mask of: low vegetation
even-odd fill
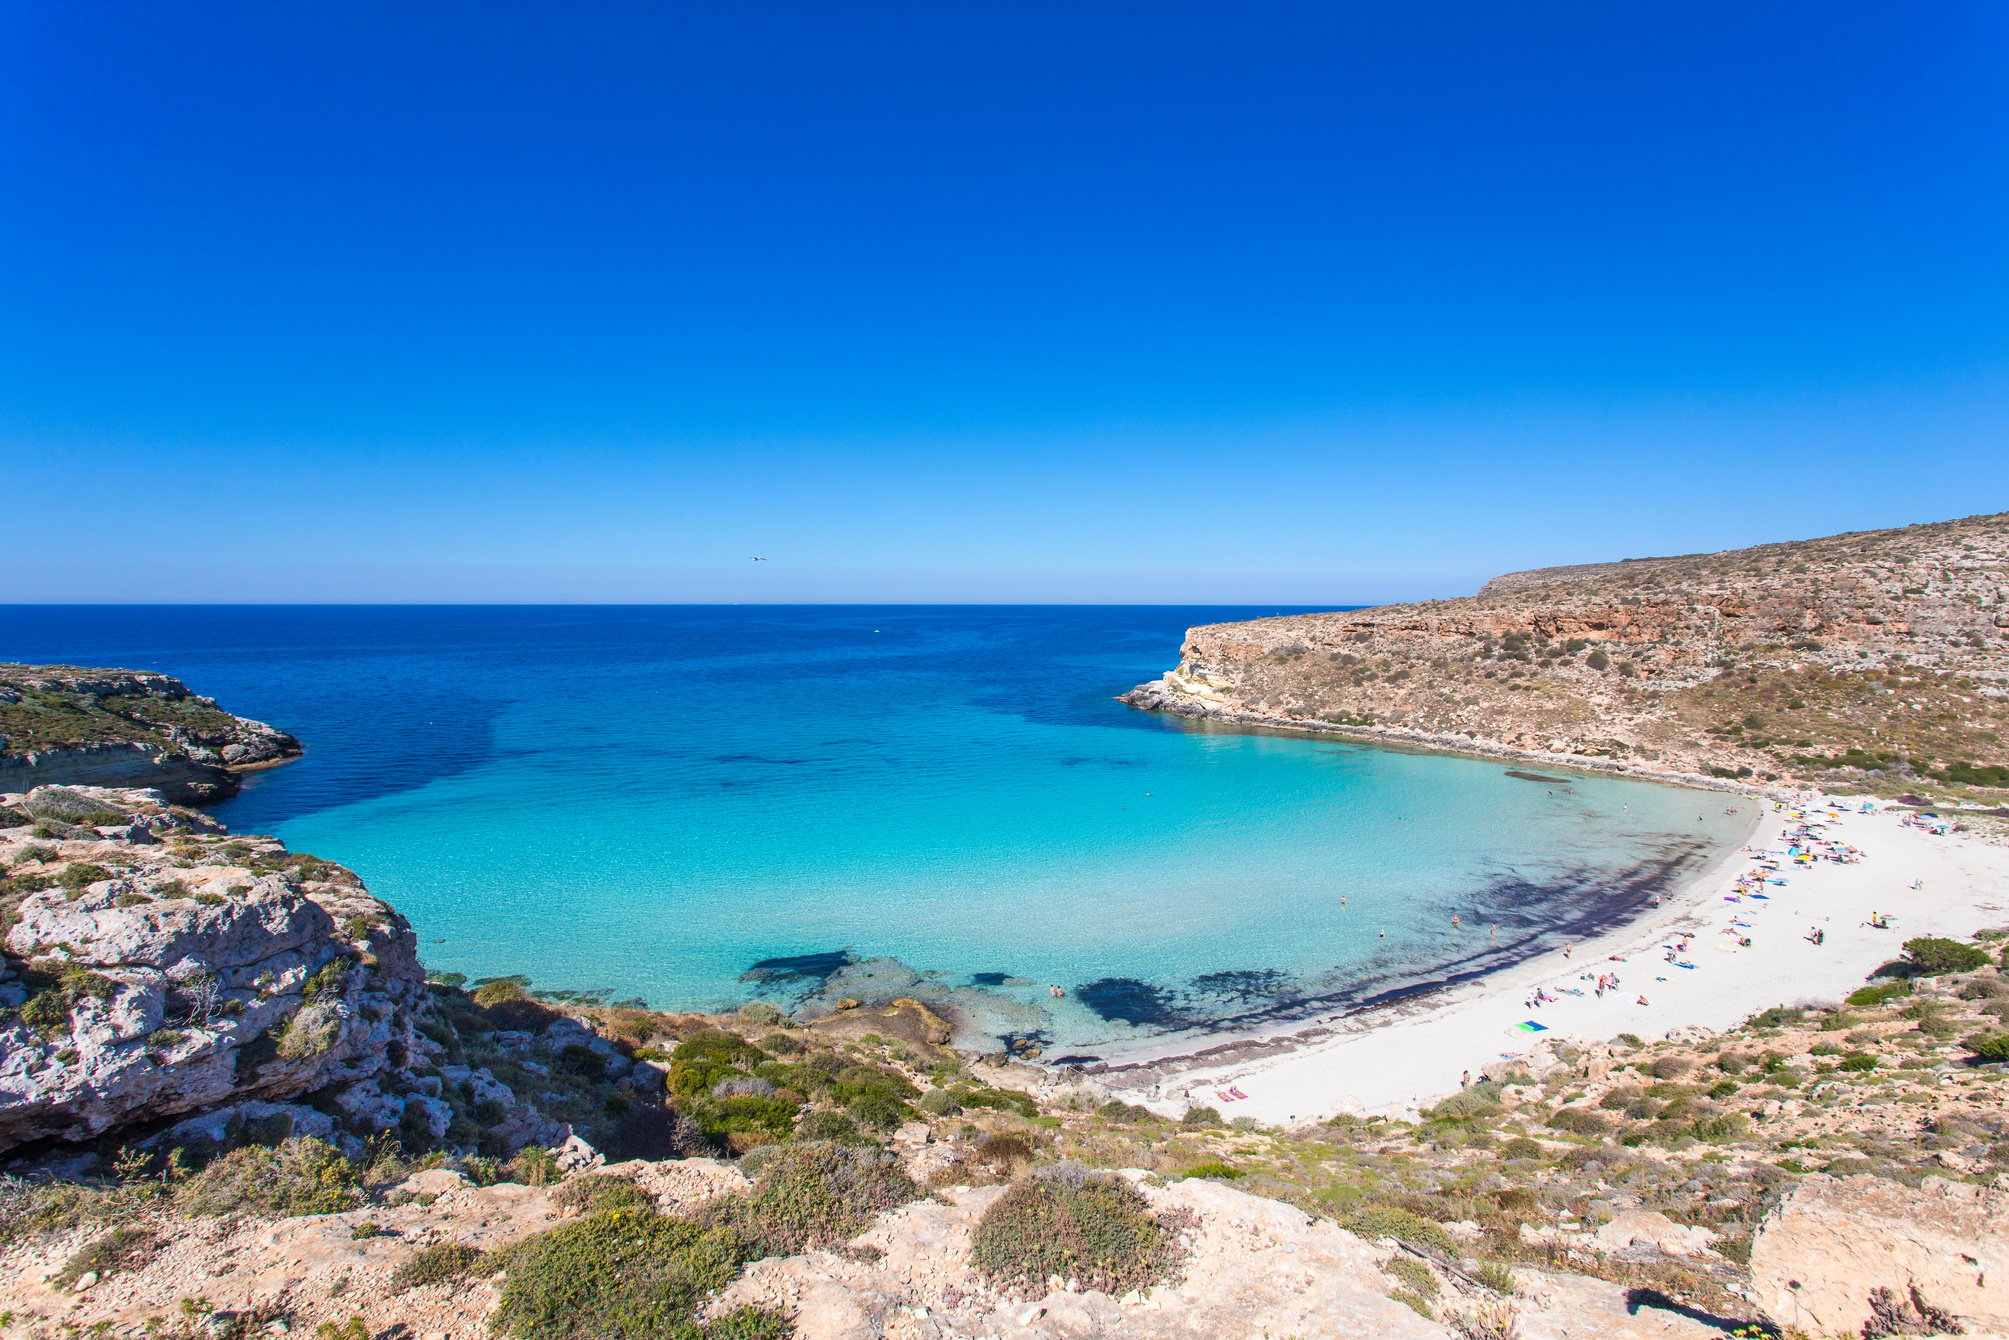
[[[1072,1281],[1074,1286],[1119,1294],[1169,1280],[1176,1266],[1176,1237],[1170,1229],[1154,1217],[1146,1199],[1121,1179],[1060,1164],[1016,1182],[986,1210],[976,1226],[971,1245],[971,1267],[996,1282],[1036,1296],[1047,1292],[1050,1280]]]
[[[699,1223],[662,1215],[647,1206],[627,1205],[598,1211],[525,1240],[507,1250],[502,1262],[507,1274],[496,1326],[519,1340],[785,1340],[791,1330],[785,1317],[748,1308],[713,1322],[700,1318],[700,1308],[711,1295],[732,1281],[755,1252],[747,1240],[727,1225]]]

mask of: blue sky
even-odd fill
[[[1542,564],[1708,549],[2009,508],[2009,8],[1997,3],[1446,4],[580,4],[12,0],[0,16],[0,552],[13,600],[963,600],[1349,602],[1463,593],[1491,572]]]

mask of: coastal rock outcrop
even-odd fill
[[[1191,628],[1175,669],[1123,696],[1133,706],[1199,718],[1355,734],[1366,738],[1690,778],[1785,780],[1893,778],[1921,786],[2009,788],[2009,513],[1704,555],[1538,570],[1495,578],[1474,597]]]
[[[0,798],[0,808],[28,817],[54,813],[109,821],[55,840],[34,836],[42,821],[0,830],[0,1153],[37,1140],[81,1141],[128,1129],[141,1139],[168,1121],[202,1113],[192,1130],[286,1117],[296,1129],[355,1144],[365,1132],[404,1129],[441,1138],[453,1116],[433,1073],[441,1045],[424,1032],[432,1008],[411,927],[347,871],[262,838],[231,839],[216,825],[166,806],[157,792],[51,786]],[[465,1073],[462,1081],[496,1102],[497,1126],[506,1126],[511,1094],[491,1076]],[[528,1112],[519,1114],[522,1139],[542,1138],[562,1131]]]
[[[2009,1257],[2009,1191],[1928,1177],[1918,1189],[1872,1176],[1810,1176],[1804,1178],[1759,1227],[1751,1251],[1752,1286],[1758,1302],[1779,1325],[1810,1334],[1958,1334],[2009,1334],[2009,1290],[2001,1276]]]
[[[267,724],[230,714],[170,675],[125,670],[0,664],[0,791],[24,792],[46,784],[155,789],[174,804],[198,804],[221,798],[238,790],[237,771],[285,761],[302,752],[296,738]]]

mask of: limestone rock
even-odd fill
[[[1615,1254],[1640,1244],[1670,1256],[1683,1257],[1693,1256],[1709,1250],[1717,1236],[1706,1228],[1678,1224],[1659,1212],[1634,1210],[1618,1214],[1595,1233],[1598,1248]]]
[[[1842,1177],[1810,1174],[1762,1223],[1753,1242],[1751,1265],[1755,1300],[1778,1325],[1815,1334],[1859,1333],[1871,1318],[1881,1289],[1891,1305],[1916,1311],[1929,1307],[1952,1315],[1970,1333],[2009,1334],[2009,1192],[1927,1177],[1919,1190],[1869,1175]]]
[[[0,932],[0,1143],[0,1153],[37,1140],[80,1141],[139,1125],[148,1143],[173,1142],[226,1141],[247,1128],[328,1138],[356,1153],[373,1135],[401,1127],[442,1138],[455,1118],[432,1062],[441,1048],[422,1031],[432,1007],[410,925],[339,866],[290,855],[271,838],[220,841],[220,826],[166,805],[157,790],[51,786],[0,798],[1,806],[55,823],[115,816],[118,824],[68,827],[80,836],[35,839],[27,827],[0,828],[0,852],[12,886]],[[452,1067],[457,1093],[501,1107],[487,1134],[503,1150],[562,1139],[565,1131],[479,1068]]]

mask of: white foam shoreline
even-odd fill
[[[1918,935],[1968,936],[1981,926],[2009,924],[2009,849],[1959,835],[1935,836],[1902,825],[1903,810],[1855,813],[1859,800],[1846,800],[1838,820],[1810,810],[1828,825],[1827,836],[1863,850],[1861,862],[1785,868],[1786,885],[1766,885],[1767,899],[1730,902],[1737,878],[1754,866],[1749,850],[1775,848],[1791,820],[1767,798],[1744,796],[1735,803],[1757,807],[1750,836],[1684,880],[1656,909],[1606,933],[1462,984],[1331,1021],[1278,1027],[1264,1035],[1128,1050],[1115,1064],[1147,1063],[1153,1087],[1124,1095],[1172,1115],[1196,1104],[1281,1125],[1316,1120],[1340,1113],[1406,1113],[1458,1089],[1464,1074],[1500,1073],[1539,1039],[1607,1040],[1623,1032],[1650,1039],[1690,1026],[1720,1031],[1771,1005],[1839,998],[1898,953],[1903,940]],[[1663,944],[1684,930],[1695,935],[1690,970],[1665,963]],[[1598,998],[1581,974],[1618,973],[1621,987]],[[1525,1002],[1538,986],[1560,1000],[1530,1011]],[[1893,930],[1869,927],[1872,911],[1896,915]],[[1733,917],[1751,924],[1736,936],[1721,934]],[[1515,1030],[1529,1019],[1546,1027],[1538,1036]],[[1803,938],[1814,927],[1826,931],[1820,947]],[[1223,1102],[1230,1090],[1248,1097]]]

